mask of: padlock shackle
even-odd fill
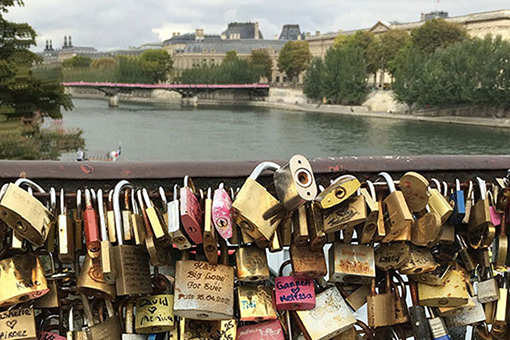
[[[63,188],[61,188],[60,193],[60,213],[61,215],[65,215],[66,214],[65,201],[65,193]]]
[[[57,201],[56,196],[56,191],[54,187],[51,187],[50,190],[50,211],[55,214]]]
[[[455,190],[457,191],[461,191],[460,181],[457,177],[455,180]]]
[[[131,205],[132,210],[135,215],[141,215],[141,213],[140,208],[135,196],[135,192],[133,190],[130,195]]]
[[[131,183],[126,180],[120,180],[116,185],[113,192],[113,207],[115,223],[115,228],[117,235],[118,245],[123,245],[123,239],[122,235],[124,234],[123,231],[122,218],[120,204],[120,194],[124,188],[129,188],[133,190]]]
[[[146,188],[143,188],[142,190],[142,194],[145,204],[146,208],[150,208],[153,207],[152,203],[149,196],[148,192]]]
[[[208,199],[212,199],[212,191],[211,187],[208,187],[207,191],[207,195],[206,198]]]
[[[194,183],[191,178],[187,175],[185,175],[183,182],[183,187],[189,187],[194,194],[196,191],[196,189]]]
[[[162,186],[161,185],[158,189],[161,199],[162,200],[165,211],[166,211],[166,207],[168,203],[166,196],[165,190],[164,190]]]
[[[279,276],[282,277],[283,275],[283,270],[287,265],[291,264],[291,260],[289,259],[285,261],[281,264],[281,265],[279,269]]]
[[[448,183],[445,181],[442,182],[443,186],[443,196],[445,196],[445,198],[448,194]]]
[[[441,185],[439,181],[435,178],[432,178],[431,177],[430,182],[434,182],[436,186],[436,188],[441,194]]]
[[[39,185],[33,181],[29,179],[23,178],[18,178],[20,179],[16,180],[14,184],[18,186],[21,186],[22,184],[26,184],[27,186],[37,190],[38,192],[42,193],[46,193],[46,191]]]
[[[82,193],[81,189],[77,189],[76,194],[76,214],[77,218],[81,220],[82,218]],[[51,188],[50,191],[51,193]]]
[[[273,162],[262,162],[256,166],[250,175],[249,178],[255,180],[266,170],[276,171],[280,169],[279,165]]]
[[[486,182],[482,179],[480,177],[476,177],[477,182],[478,182],[480,193],[480,199],[485,200],[483,199],[487,199],[487,191]]]
[[[104,241],[109,241],[107,231],[105,217],[104,206],[103,197],[103,193],[102,189],[98,189],[97,194],[97,202],[100,228],[101,236],[101,240]]]
[[[382,177],[383,177],[386,182],[390,193],[392,193],[396,191],[396,189],[394,181],[391,176],[391,175],[386,172],[380,172],[378,175]]]
[[[343,175],[341,176],[340,176],[330,182],[330,184],[333,184],[345,179],[358,179],[355,176],[351,175]]]
[[[366,180],[366,183],[369,189],[370,194],[372,198],[373,202],[377,202],[377,199],[375,187],[372,181],[368,180]]]
[[[85,189],[85,202],[86,208],[92,208],[92,202],[91,191],[89,189]]]
[[[175,184],[173,188],[173,194],[172,201],[178,200],[179,192],[180,187],[176,184]]]

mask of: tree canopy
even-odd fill
[[[280,71],[285,73],[290,79],[294,79],[302,72],[306,69],[312,57],[311,53],[309,49],[309,44],[305,41],[288,41],[280,51],[278,61],[278,67]]]
[[[457,24],[448,22],[443,19],[433,19],[427,21],[422,25],[416,28],[411,31],[411,38],[413,46],[423,53],[433,53],[438,48],[443,47],[447,47],[455,43],[463,41],[467,38],[467,31],[461,26]]]

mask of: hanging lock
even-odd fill
[[[284,330],[283,332],[282,326],[279,320],[275,320],[254,324],[248,325],[244,325],[238,328],[236,340],[285,340]]]
[[[101,243],[100,238],[96,212],[93,207],[92,202],[91,193],[89,189],[85,189],[85,203],[86,207],[84,213],[84,222],[86,246],[88,255],[93,259],[100,257]],[[63,197],[63,188],[61,194]],[[59,216],[59,222],[61,217]],[[61,206],[63,203],[61,201]]]
[[[239,321],[256,321],[258,322],[277,319],[277,314],[273,299],[273,288],[270,286],[261,285],[251,286],[242,285],[237,288],[237,296],[239,315]]]
[[[357,227],[356,230],[358,236],[358,240],[359,244],[368,244],[372,242],[375,234],[377,230],[385,230],[384,221],[380,217],[382,214],[379,209],[379,205],[377,199],[375,188],[371,181],[367,180],[366,183],[368,187],[369,191],[365,188],[360,189],[361,194],[365,197],[365,201],[367,205],[368,209],[368,213],[364,224]]]
[[[100,252],[101,256],[101,265],[103,274],[103,278],[106,283],[111,285],[115,284],[116,275],[116,271],[115,266],[113,262],[113,254],[112,245],[110,242],[108,232],[106,227],[105,212],[104,210],[103,193],[102,189],[98,189],[97,194],[97,198],[99,221],[100,225],[101,237],[101,248]],[[115,230],[112,231],[115,233]]]
[[[316,303],[315,298],[315,289],[313,280],[309,279],[296,278],[295,276],[283,276],[283,270],[285,266],[291,264],[291,260],[287,260],[280,265],[279,276],[275,278],[275,298],[276,308],[279,310],[307,310],[315,308]]]
[[[315,251],[311,250],[310,245],[297,246],[293,244],[290,248],[290,255],[293,275],[297,277],[314,279],[323,278],[327,273],[326,262],[323,249]]]
[[[246,282],[263,281],[269,279],[270,275],[265,249],[261,249],[253,245],[241,247],[236,251],[236,257],[237,279],[240,281]]]
[[[332,207],[341,203],[347,199],[352,195],[359,189],[361,184],[357,178],[351,175],[343,175],[334,180],[327,188],[317,195],[315,200],[319,205],[323,209],[327,209]]]
[[[178,198],[179,190],[179,186],[174,184],[172,201],[167,203],[166,222],[167,220],[168,231],[172,239],[173,244],[180,250],[186,250],[192,247],[192,245],[183,231],[181,227],[180,218],[180,203]],[[165,193],[160,190],[160,194],[163,200],[166,201]]]
[[[323,210],[324,231],[328,233],[344,230],[348,230],[352,233],[354,227],[358,225],[363,224],[366,220],[367,212],[367,208],[364,196],[360,193],[358,188],[358,193],[340,204],[329,209]]]
[[[341,282],[353,284],[369,284],[375,276],[375,269],[374,248],[371,246],[346,244],[339,242],[335,242],[329,251],[330,281],[335,282]]]
[[[172,243],[168,233],[168,229],[163,220],[161,216],[159,211],[155,208],[152,202],[146,189],[142,188],[142,193],[145,205],[145,212],[147,216],[150,226],[152,229],[154,237],[159,244],[164,247],[168,246]]]
[[[407,172],[401,177],[399,181],[399,185],[404,197],[408,207],[411,212],[416,212],[423,211],[429,202],[430,195],[428,191],[428,182],[426,178],[419,174],[415,172]]]
[[[33,340],[37,339],[34,309],[30,308],[20,308],[16,309],[10,309],[0,313],[0,333],[3,339],[18,340]]]
[[[446,223],[452,214],[454,210],[448,201],[445,196],[447,192],[442,193],[440,192],[441,188],[441,185],[437,179],[432,178],[431,181],[436,184],[436,188],[429,188],[430,196],[429,205],[431,212],[436,214],[439,216],[442,226]]]
[[[203,248],[207,259],[209,263],[213,264],[217,264],[218,260],[218,244],[215,229],[212,222],[212,208],[213,204],[212,195],[212,191],[209,187],[207,191],[207,196],[205,200],[204,207],[204,218],[203,241]]]
[[[195,188],[191,179],[187,175],[184,178],[184,186],[180,190],[180,211],[182,224],[186,232],[192,241],[196,244],[202,244],[202,232],[201,228],[202,224],[202,210],[199,202],[194,192]]]
[[[455,180],[455,189],[450,196],[450,201],[453,206],[453,211],[449,219],[449,223],[454,224],[452,225],[457,225],[461,224],[466,214],[466,205],[464,197],[464,193],[460,185],[460,181],[457,177]]]
[[[61,189],[60,194],[60,213],[57,220],[58,232],[59,252],[58,257],[61,263],[70,264],[74,263],[75,259],[75,248],[74,229],[69,216],[68,217],[67,209],[65,205],[65,200],[64,189]],[[81,229],[80,232],[81,235]]]
[[[222,182],[214,192],[214,195],[212,203],[212,220],[215,227],[218,233],[222,238],[226,240],[232,237],[233,233],[233,226],[232,201],[228,193],[224,188],[224,184]]]

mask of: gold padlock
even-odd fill
[[[271,320],[275,320],[277,317],[276,310],[273,299],[273,288],[269,286],[264,286],[260,285],[254,286],[248,286],[242,285],[237,288],[237,299],[240,316],[239,320],[242,321],[258,321],[256,322]]]
[[[326,262],[323,249],[312,251],[309,245],[300,246],[292,244],[290,248],[290,254],[293,276],[304,278],[323,278],[327,273]]]
[[[395,311],[395,297],[391,290],[391,279],[388,271],[386,272],[385,291],[384,293],[380,292],[376,295],[376,286],[375,277],[372,281],[371,286],[371,293],[367,299],[367,315],[368,325],[374,328],[394,325],[396,320],[395,319],[396,314]]]
[[[2,339],[23,340],[37,340],[34,310],[31,308],[20,308],[18,309],[11,309],[0,313],[0,334]]]
[[[368,209],[368,213],[364,224],[357,227],[356,230],[359,240],[358,244],[367,244],[373,242],[375,234],[377,230],[385,230],[384,221],[380,216],[382,213],[379,209],[379,205],[377,199],[375,188],[371,181],[367,180],[366,183],[368,187],[369,191],[365,188],[360,189],[361,194],[365,197],[365,201],[367,205]]]
[[[323,211],[323,215],[324,231],[328,233],[353,228],[356,226],[365,222],[367,214],[367,209],[364,195],[359,194],[352,197],[340,204],[332,208]]]
[[[116,297],[116,288],[114,284],[108,284],[104,279],[101,263],[98,258],[94,260],[86,253],[84,261],[78,276],[76,285],[77,287],[77,291],[88,296],[95,296],[103,299],[114,300]]]
[[[159,294],[155,294],[143,296],[136,299],[135,331],[142,334],[167,332],[174,328],[174,316],[173,311],[174,299],[174,295],[172,294],[170,282],[162,275],[156,273],[154,279],[155,285],[158,289],[163,291]]]
[[[14,183],[9,183],[0,199],[0,218],[20,236],[37,246],[43,245],[46,240],[50,228],[53,222],[54,218],[50,211],[38,200],[26,191],[20,188],[20,185],[26,184],[44,194],[44,189],[32,181],[25,179],[19,179]]]
[[[465,277],[463,272],[459,270],[451,270],[444,283],[440,286],[432,286],[418,282],[418,290],[419,304],[423,306],[435,307],[439,307],[452,306],[450,307],[465,305],[468,301],[469,298],[465,282]]]
[[[343,175],[334,180],[327,188],[317,195],[315,200],[319,205],[323,209],[327,209],[339,204],[347,199],[352,195],[359,189],[361,184],[357,178],[351,175]]]
[[[236,252],[237,279],[240,281],[263,281],[269,279],[270,274],[265,249],[261,249],[253,245],[249,246],[240,247]]]
[[[180,330],[179,335],[179,340],[215,339],[213,338],[224,339],[236,339],[237,331],[237,322],[235,319],[216,321],[198,320],[187,318],[180,318],[179,327]],[[176,336],[175,340],[177,340]]]
[[[434,178],[430,180],[435,182],[437,188],[430,188],[430,194],[429,205],[431,212],[436,214],[440,217],[441,225],[445,224],[453,212],[453,208],[448,201],[444,195],[440,192],[441,188],[440,184],[438,180]]]
[[[337,282],[343,282],[355,284],[363,284],[370,283],[373,278],[375,278],[375,271],[374,248],[371,246],[346,244],[339,242],[335,242],[329,251],[330,281]]]
[[[242,228],[250,235],[257,240],[264,240],[269,241],[274,233],[281,220],[282,216],[274,216],[266,221],[264,214],[269,211],[280,205],[279,201],[273,196],[260,184],[256,180],[264,170],[271,170],[275,171],[281,168],[277,164],[270,162],[263,162],[258,165],[247,179],[235,199],[232,206],[235,212],[237,224]]]

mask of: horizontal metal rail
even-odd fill
[[[90,162],[30,161],[0,161],[0,181],[5,182],[12,181],[20,177],[26,177],[36,181],[45,187],[54,186],[72,190],[78,188],[99,186],[110,187],[120,180],[125,179],[152,188],[162,185],[168,190],[176,183],[181,184],[184,176],[189,175],[198,187],[214,186],[222,182],[232,186],[240,186],[260,161],[193,161],[171,162]],[[329,180],[345,173],[355,174],[359,179],[375,179],[380,171],[390,172],[395,178],[408,171],[416,171],[429,178],[436,177],[450,182],[457,178],[463,181],[479,176],[488,179],[504,176],[510,167],[510,156],[503,155],[487,156],[435,156],[399,156],[377,157],[339,157],[310,159],[310,163],[314,171],[318,184],[329,184]],[[261,178],[262,183],[268,183],[270,179],[270,172]],[[287,160],[275,160],[276,163],[283,164]]]

